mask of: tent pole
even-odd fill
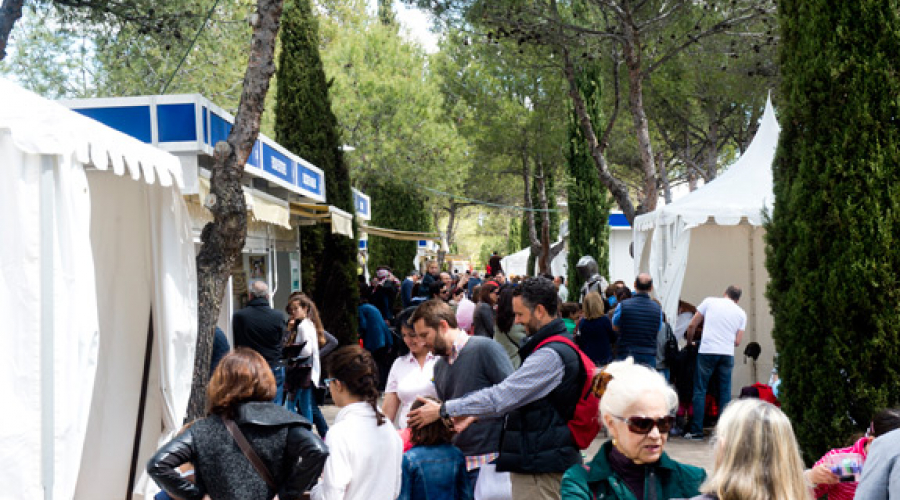
[[[55,420],[54,333],[54,264],[55,174],[57,159],[54,155],[41,155],[40,204],[41,311],[41,442],[42,482],[45,500],[54,499]]]
[[[148,324],[147,343],[146,341],[144,362],[140,396],[133,446],[127,493],[126,498],[129,500],[133,499],[133,491],[139,454],[148,389],[148,382],[150,371],[153,345],[154,331],[152,315],[152,307]]]

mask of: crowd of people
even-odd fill
[[[582,258],[578,269],[585,286],[571,293],[562,277],[507,278],[495,254],[487,272],[442,273],[434,261],[398,280],[389,268],[378,268],[371,281],[360,280],[359,345],[342,346],[323,328],[315,302],[301,292],[292,293],[283,314],[270,306],[268,286],[260,280],[250,285],[250,302],[231,319],[235,349],[230,352],[221,331],[217,332],[212,377],[208,387],[208,416],[190,424],[152,457],[146,469],[162,490],[158,498],[195,499],[460,499],[775,500],[828,499],[900,500],[900,411],[887,409],[874,415],[868,433],[847,448],[833,450],[805,470],[791,424],[768,385],[756,384],[741,391],[742,398],[731,402],[731,382],[735,348],[741,344],[747,317],[738,304],[742,290],[735,285],[695,306],[682,301],[671,323],[653,297],[653,277],[640,273],[630,289],[622,280],[609,284],[598,273],[593,259]],[[670,435],[702,441],[704,426],[715,423],[715,464],[712,471],[674,461],[665,451]],[[582,452],[597,434],[600,423],[608,439],[587,463]],[[330,428],[319,407],[328,396],[339,410]]]

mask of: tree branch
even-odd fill
[[[21,17],[24,0],[4,0],[0,6],[0,61],[4,60],[7,54],[6,50],[8,43],[8,39],[15,24]]]

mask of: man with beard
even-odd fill
[[[496,470],[511,472],[512,498],[559,500],[562,475],[570,467],[583,461],[567,423],[573,416],[586,377],[577,351],[562,342],[552,341],[538,347],[544,340],[557,335],[571,338],[562,320],[557,317],[558,296],[553,281],[543,277],[528,278],[515,292],[513,303],[516,323],[524,325],[528,336],[519,352],[522,362],[520,368],[502,382],[457,399],[445,399],[442,405],[430,402],[409,415],[410,426],[420,426],[440,419],[453,422],[457,428],[465,428],[473,416],[479,419],[504,415],[504,429]],[[439,331],[431,332],[420,322],[414,323],[417,333],[428,333],[435,343],[435,349],[445,346],[447,339]]]
[[[440,400],[459,398],[467,394],[502,382],[514,370],[503,347],[489,338],[469,336],[465,331],[459,329],[454,311],[448,304],[441,300],[432,299],[419,305],[409,320],[417,335],[425,339],[426,347],[435,355],[440,356],[434,367],[434,383],[437,395]],[[491,465],[498,456],[502,421],[499,414],[481,418],[455,435],[453,442],[465,455],[470,478],[470,484],[474,488],[481,468],[495,468]],[[435,421],[434,419],[415,426],[409,419],[410,426],[418,427]]]

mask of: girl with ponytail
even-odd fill
[[[325,381],[337,406],[341,408],[325,439],[330,452],[321,481],[311,492],[312,500],[394,500],[401,492],[402,442],[396,430],[377,406],[378,396],[378,371],[370,353],[358,346],[347,346],[334,351],[328,358],[328,377]]]

